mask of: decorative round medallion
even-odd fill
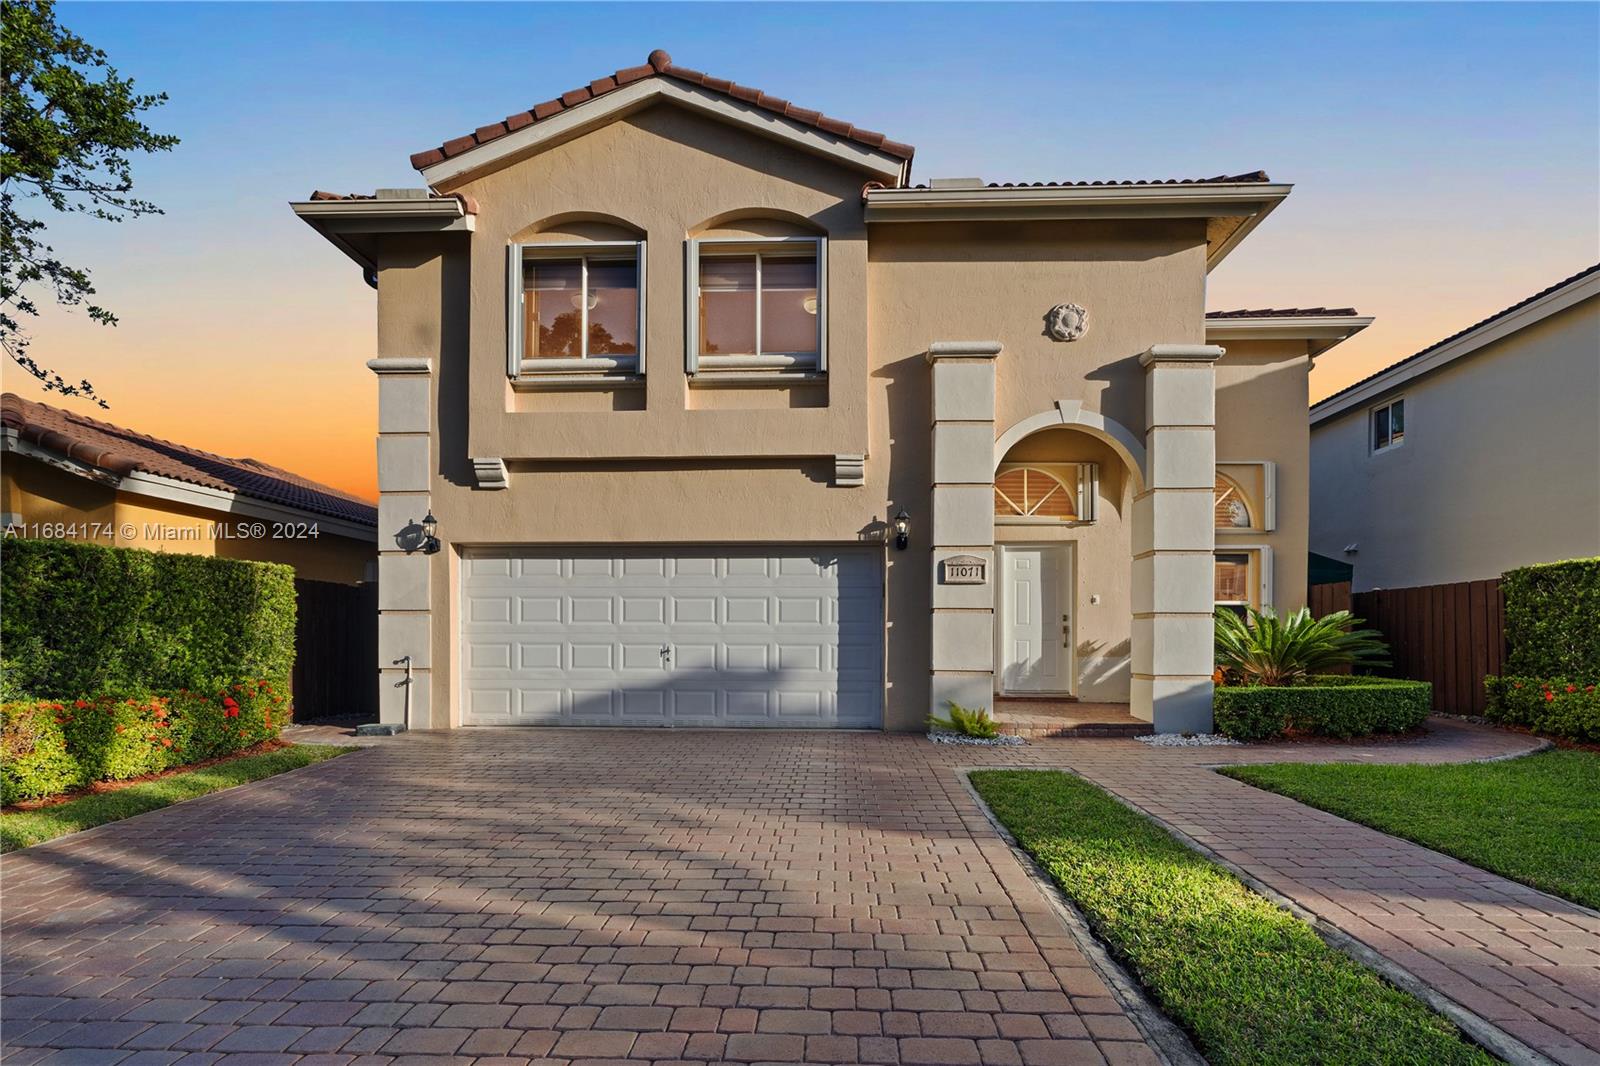
[[[1052,307],[1045,316],[1046,334],[1055,341],[1068,342],[1077,340],[1086,333],[1088,323],[1086,309],[1074,303],[1063,303]]]

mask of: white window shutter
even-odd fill
[[[513,242],[507,248],[507,375],[514,380],[519,377],[520,371],[522,348],[521,328],[523,295],[521,281],[522,246]]]
[[[827,312],[827,279],[828,271],[827,238],[817,238],[817,299],[818,343],[817,372],[827,372],[827,346],[829,327]]]
[[[1263,492],[1262,511],[1262,528],[1269,532],[1276,530],[1277,489],[1276,484],[1276,463],[1269,460],[1262,463]]]
[[[1080,521],[1093,522],[1098,518],[1099,479],[1099,468],[1097,463],[1081,463],[1077,465],[1078,477],[1078,508]]]
[[[699,242],[693,239],[685,241],[685,268],[684,281],[685,303],[685,371],[691,375],[697,372],[698,364],[698,272]]]

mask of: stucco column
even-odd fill
[[[394,536],[409,524],[420,521],[430,510],[431,360],[422,358],[377,358],[367,363],[379,378],[379,433],[377,444],[379,504],[379,594],[378,671],[380,724],[426,728],[430,721],[431,658],[431,556],[419,551],[405,552],[397,543]],[[404,667],[393,664],[404,656],[411,656],[412,684],[398,685],[407,675]]]
[[[930,713],[944,714],[949,700],[969,708],[994,708],[994,591],[993,506],[995,375],[994,362],[1002,347],[998,342],[948,342],[931,344],[927,356],[932,368],[932,512],[930,526],[932,596]]]
[[[1209,732],[1212,726],[1215,434],[1215,362],[1225,350],[1211,345],[1154,345],[1139,358],[1146,370],[1147,476],[1144,490],[1135,498],[1132,565],[1131,714],[1154,725],[1157,732]]]

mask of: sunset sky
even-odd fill
[[[374,296],[351,263],[291,215],[285,204],[318,188],[346,191],[421,184],[406,156],[665,49],[683,64],[746,83],[918,146],[914,176],[979,175],[990,181],[1156,178],[1261,170],[1297,186],[1291,198],[1210,278],[1210,307],[1354,305],[1377,324],[1318,361],[1312,396],[1323,396],[1600,259],[1600,7],[1592,4],[768,5],[59,4],[58,20],[99,46],[143,89],[171,95],[148,122],[183,139],[176,151],[136,163],[137,193],[164,206],[166,215],[113,226],[51,216],[51,239],[67,262],[92,268],[100,300],[123,319],[113,330],[52,309],[36,327],[33,355],[70,379],[90,378],[113,409],[49,397],[7,361],[3,387],[192,446],[271,462],[364,496],[375,497],[376,383],[363,364],[374,355]]]

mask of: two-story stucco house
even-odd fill
[[[1600,555],[1600,268],[1597,263],[1326,398],[1311,409],[1311,546],[1315,552],[1352,563],[1353,591],[1435,585],[1494,578],[1518,566]]]
[[[912,147],[740,85],[682,68],[658,50],[643,65],[620,71],[411,158],[428,188],[350,197],[319,193],[292,208],[376,279],[378,314],[381,660],[384,721],[419,727],[525,724],[921,728],[930,711],[1027,695],[1121,703],[1162,731],[1209,727],[1214,602],[1299,604],[1305,595],[1308,368],[1313,355],[1367,324],[1345,311],[1204,313],[1206,277],[1291,190],[1259,173],[1201,180],[990,185],[972,178],[911,184]]]

